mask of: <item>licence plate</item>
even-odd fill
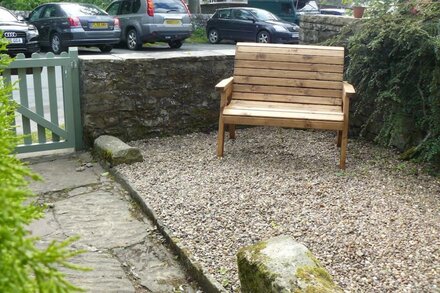
[[[299,37],[299,33],[297,32],[293,33],[292,32],[292,37],[296,38]]]
[[[94,22],[89,24],[89,27],[95,29],[107,29],[108,27],[108,23],[102,22]]]
[[[23,43],[23,39],[21,38],[7,38],[7,39],[10,43],[17,44],[21,44]]]
[[[165,24],[172,25],[180,25],[182,24],[181,20],[175,19],[166,19],[165,22]]]

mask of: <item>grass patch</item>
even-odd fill
[[[193,32],[191,36],[187,39],[186,40],[187,43],[208,43],[207,35],[206,33],[206,29],[204,28],[196,28]]]

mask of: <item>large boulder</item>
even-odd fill
[[[241,286],[241,291],[244,293],[250,292],[255,293],[306,292],[343,292],[341,288],[336,285],[327,271],[320,265],[318,261],[304,245],[295,241],[291,236],[278,236],[267,241],[263,241],[240,249],[237,256],[239,275]]]
[[[106,135],[102,135],[94,141],[94,153],[98,158],[103,160],[109,163],[114,166],[115,165],[124,164],[122,163],[130,164],[143,161],[143,157],[138,148],[131,147],[119,139],[113,136]]]

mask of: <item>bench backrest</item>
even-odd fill
[[[270,44],[244,43],[237,43],[236,50],[234,73],[233,100],[247,100],[281,102],[308,104],[335,105],[341,105],[344,56],[344,48],[340,47]]]

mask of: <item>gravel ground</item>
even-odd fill
[[[309,131],[275,128],[238,129],[236,141],[226,139],[225,157],[221,160],[216,157],[216,134],[196,134],[132,142],[131,145],[141,148],[146,161],[128,166],[117,167],[139,191],[157,215],[216,279],[232,292],[240,292],[235,255],[240,247],[281,234],[291,235],[309,248],[334,277],[335,281],[348,292],[440,292],[440,179],[424,174],[416,164],[399,161],[395,153],[359,140],[349,140],[347,172],[338,170],[339,151],[334,145],[334,132]]]

